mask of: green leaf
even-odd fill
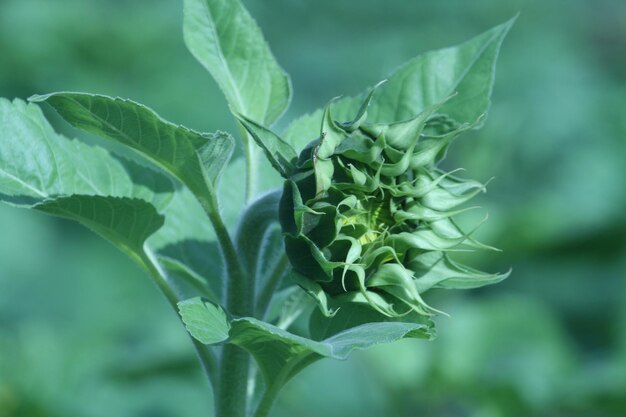
[[[121,143],[138,152],[143,156],[179,179],[199,198],[207,200],[214,196],[216,186],[219,176],[232,153],[234,146],[234,139],[228,133],[202,134],[165,121],[149,108],[129,100],[85,93],[54,93],[48,95],[31,97],[31,101],[48,103],[71,125],[110,140]]]
[[[28,207],[54,197],[77,194],[140,198],[150,202],[158,208],[164,208],[170,203],[174,187],[170,179],[160,173],[133,162],[114,155],[101,148],[88,145],[77,140],[69,139],[56,133],[44,117],[38,106],[18,100],[11,102],[5,99],[0,99],[0,178],[0,201],[22,207]]]
[[[443,105],[438,111],[461,123],[474,123],[488,111],[495,75],[495,66],[501,43],[516,18],[514,18],[458,46],[432,51],[416,57],[402,66],[388,77],[388,82],[378,88],[375,98],[367,110],[368,121],[378,123],[389,123],[410,119],[454,93],[458,93]],[[319,109],[292,122],[283,134],[283,138],[297,149],[301,149],[309,142],[318,137],[324,109]],[[333,102],[333,116],[338,121],[350,121],[372,89],[368,90],[354,97],[344,97]],[[485,120],[484,116],[473,128],[480,128]]]
[[[267,321],[274,323],[278,328],[287,329],[300,317],[313,311],[316,308],[315,301],[308,293],[298,286],[290,286],[276,293],[268,310]]]
[[[414,272],[416,280],[415,285],[418,292],[422,293],[432,288],[463,289],[471,289],[493,284],[500,282],[509,276],[510,271],[502,274],[489,274],[454,262],[449,256],[442,252],[426,252],[413,260],[409,266]]]
[[[148,239],[148,244],[157,254],[160,260],[164,260],[161,265],[169,272],[171,277],[181,279],[188,282],[193,282],[195,278],[201,277],[210,287],[189,296],[202,294],[208,298],[213,299],[205,290],[209,290],[214,294],[222,294],[222,273],[223,269],[220,252],[216,242],[216,238],[210,222],[200,204],[187,187],[180,187],[175,193],[171,201],[165,209],[161,211],[165,218],[165,225]],[[224,211],[234,209],[230,207],[224,207]]]
[[[146,256],[144,252],[144,244],[147,238],[162,226],[164,219],[152,205],[142,200],[137,199],[97,196],[75,195],[44,201],[33,206],[34,209],[56,216],[76,221],[87,227],[111,242],[139,263],[145,266],[146,262]]]
[[[222,342],[228,338],[230,327],[225,313],[220,306],[207,301],[204,301],[200,298],[194,298],[177,303],[181,318],[190,334],[202,343],[207,344],[214,344]]]
[[[345,360],[352,351],[366,349],[372,346],[384,343],[390,343],[403,338],[423,337],[426,325],[414,323],[388,322],[369,323],[343,331],[322,341],[316,341],[292,334],[276,326],[250,317],[233,319],[229,324],[223,311],[219,306],[196,298],[179,303],[180,313],[191,335],[204,344],[214,344],[224,341],[242,347],[254,356],[265,379],[269,391],[278,389],[292,377],[308,365],[324,357]]]
[[[283,178],[288,178],[294,168],[297,157],[297,154],[293,147],[284,141],[277,135],[267,128],[242,115],[236,115],[239,121],[242,125],[250,134],[255,141],[263,150],[268,160],[272,165],[280,174]]]
[[[137,198],[147,200],[166,216],[165,225],[148,239],[149,246],[172,261],[177,263],[177,267],[170,270],[171,262],[163,265],[171,273],[177,274],[180,268],[189,269],[210,282],[213,293],[221,293],[220,275],[214,272],[222,270],[219,251],[210,244],[214,237],[211,226],[194,196],[184,187],[175,188],[172,180],[162,173],[110,153],[104,149],[67,138],[55,132],[36,104],[28,104],[16,99],[13,103],[0,98],[0,169],[0,201],[20,207],[28,208],[48,200],[77,194]]]
[[[241,261],[248,275],[255,278],[258,274],[258,267],[261,261],[261,255],[269,237],[271,226],[278,224],[278,206],[281,196],[281,189],[264,195],[251,204],[243,214],[240,220],[235,237],[235,244],[238,252],[242,257]]]
[[[295,335],[270,324],[251,318],[241,318],[232,321],[230,335],[228,342],[239,346],[248,351],[255,359],[264,377],[266,385],[265,391],[256,411],[256,415],[267,415],[275,398],[284,384],[307,366],[325,357],[334,359],[345,360],[352,351],[365,349],[383,343],[390,343],[403,338],[420,337],[423,328],[421,324],[405,323],[370,323],[346,330],[331,337],[319,342]]]
[[[223,294],[224,270],[221,255],[212,226],[201,205],[187,187],[180,187],[176,192],[170,203],[163,212],[166,217],[164,226],[149,239],[150,246],[155,249],[160,258],[169,258],[163,265],[173,277],[189,283],[195,281],[193,277],[187,273],[183,273],[181,265],[196,277],[201,277],[208,282],[211,292],[216,295]],[[220,181],[218,189],[222,218],[229,229],[234,230],[239,220],[238,218],[244,204],[241,186],[241,172],[243,168],[243,158],[238,158],[230,162],[225,169],[223,177]],[[195,295],[203,295],[209,299],[213,299],[203,288],[200,292],[187,294],[189,298]],[[174,265],[172,260],[180,265]]]
[[[346,330],[322,341],[316,341],[295,335],[270,324],[251,318],[241,318],[232,321],[230,335],[228,342],[239,346],[250,352],[255,358],[268,385],[282,385],[306,366],[324,357],[342,360],[346,359],[352,351],[366,349],[372,346],[385,343],[390,343],[403,338],[420,337],[424,326],[420,324],[395,322],[381,323],[370,323]]]
[[[367,323],[380,322],[391,322],[398,321],[416,323],[421,323],[424,327],[414,337],[418,338],[431,339],[435,338],[435,333],[434,324],[430,318],[414,312],[399,318],[386,316],[376,311],[369,306],[350,303],[341,304],[341,306],[332,317],[328,317],[318,309],[314,310],[310,317],[309,324],[309,330],[312,337],[317,340],[324,339],[351,328],[359,326]]]
[[[215,292],[209,282],[212,283],[219,280],[215,278],[221,278],[220,274],[215,274],[214,270],[205,277],[196,272],[192,265],[184,262],[177,258],[168,256],[162,253],[158,253],[158,260],[161,266],[167,271],[170,278],[178,279],[179,283],[183,283],[193,290],[194,294],[199,294],[214,303],[219,303],[220,299]]]
[[[184,0],[184,37],[187,47],[198,61],[208,70],[223,92],[232,109],[238,113],[242,114],[265,125],[270,125],[282,115],[288,106],[291,95],[291,84],[288,76],[280,67],[271,52],[257,24],[239,0]]]
[[[295,271],[292,271],[290,275],[291,279],[315,301],[320,312],[326,317],[331,317],[337,313],[337,310],[330,307],[330,302],[329,298],[322,288],[318,283],[303,276]]]

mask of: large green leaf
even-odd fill
[[[232,109],[258,122],[269,125],[278,119],[288,106],[291,94],[291,87],[289,78],[276,62],[257,24],[239,0],[184,0],[184,37],[187,46],[198,61],[208,70],[224,93]]]
[[[445,114],[460,123],[474,123],[488,111],[495,74],[495,66],[501,43],[514,21],[512,19],[458,46],[432,51],[416,57],[402,66],[389,76],[387,82],[377,89],[375,98],[368,109],[368,122],[387,123],[409,119],[450,96],[457,93],[439,109],[440,113]],[[324,109],[319,109],[298,119],[291,123],[284,133],[283,138],[297,149],[301,149],[309,142],[319,136]],[[371,88],[354,97],[344,97],[333,102],[333,115],[336,120],[347,121],[352,119],[371,90]],[[479,128],[484,118],[473,127]]]
[[[16,100],[12,103],[5,99],[0,99],[0,189],[0,200],[19,207],[33,208],[46,213],[78,221],[110,241],[142,265],[146,262],[144,247],[145,240],[163,225],[163,216],[159,215],[155,206],[164,209],[170,203],[174,190],[173,182],[164,175],[133,162],[116,157],[104,149],[87,145],[77,140],[71,140],[56,133],[47,121],[37,105]]]
[[[425,328],[422,324],[393,322],[381,323],[370,323],[346,330],[322,341],[316,341],[295,335],[277,327],[253,318],[241,318],[232,321],[229,342],[245,349],[254,356],[269,387],[276,385],[282,385],[307,366],[324,357],[342,360],[346,359],[352,351],[366,349],[375,345],[393,342],[403,338],[421,337]]]
[[[175,188],[170,178],[159,172],[112,154],[100,147],[88,145],[78,140],[72,140],[56,133],[47,121],[36,104],[27,104],[17,99],[12,103],[5,99],[0,99],[0,191],[0,201],[21,207],[29,207],[59,197],[66,197],[74,194],[137,198],[147,200],[165,215],[165,225],[148,239],[149,246],[158,252],[165,268],[175,275],[179,275],[184,271],[211,284],[211,291],[204,295],[221,294],[221,283],[220,278],[221,264],[219,252],[213,243],[214,235],[200,205],[185,187]]]
[[[188,325],[189,332],[198,340],[206,344],[217,343],[222,340],[241,347],[251,353],[255,358],[266,381],[268,390],[276,390],[306,366],[324,357],[345,360],[352,351],[365,349],[378,344],[388,343],[404,338],[422,337],[429,332],[428,326],[415,323],[387,322],[369,323],[342,331],[322,341],[316,341],[292,334],[276,326],[250,317],[233,319],[229,325],[224,322],[220,307],[196,298],[180,304],[181,314]],[[222,335],[228,328],[229,334],[227,341]]]
[[[32,97],[30,101],[47,102],[67,121],[74,126],[113,141],[121,143],[133,149],[179,179],[198,197],[206,201],[214,198],[216,185],[222,171],[233,151],[234,141],[229,134],[221,132],[213,134],[202,134],[164,120],[149,108],[129,100],[85,93],[54,93],[49,95]]]
[[[46,213],[76,221],[92,230],[111,242],[140,264],[145,265],[149,262],[144,250],[144,244],[147,238],[162,226],[164,219],[151,204],[139,199],[122,198],[101,196],[74,195],[66,197],[61,197],[36,204],[33,208]]]
[[[124,144],[179,179],[191,192],[180,185],[171,202],[164,210],[166,217],[165,226],[150,239],[151,246],[158,250],[164,265],[172,274],[186,279],[201,277],[213,283],[209,291],[203,293],[208,296],[221,293],[220,276],[216,271],[221,271],[219,254],[211,242],[214,238],[213,232],[203,213],[206,209],[215,209],[216,190],[220,176],[233,151],[234,141],[227,133],[203,134],[170,123],[160,118],[156,113],[144,106],[128,100],[81,93],[59,93],[30,98],[34,101],[46,101],[72,125],[108,139]],[[205,250],[206,259],[200,259],[196,254]],[[194,201],[194,196],[202,202],[202,206]]]
[[[77,140],[72,140],[56,133],[44,117],[38,106],[18,100],[12,102],[0,98],[0,201],[19,206],[28,207],[54,197],[76,194],[140,198],[150,202],[159,208],[163,208],[169,204],[174,188],[170,179],[164,175],[133,162],[114,156],[104,149],[88,145]]]

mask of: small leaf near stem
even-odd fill
[[[284,141],[276,134],[264,126],[243,115],[234,113],[240,124],[261,148],[272,165],[280,174],[284,178],[288,178],[294,168],[295,163],[298,156],[296,152],[291,145]]]

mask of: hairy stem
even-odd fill
[[[240,348],[231,344],[225,345],[222,353],[220,379],[221,382],[216,404],[216,417],[247,417],[247,388],[250,360],[249,354]]]
[[[246,164],[246,175],[245,198],[246,204],[250,202],[256,194],[257,182],[257,176],[259,167],[258,148],[246,130],[239,124],[240,131],[243,138]]]
[[[243,317],[252,315],[254,311],[254,277],[247,277],[241,265],[236,249],[219,213],[218,202],[214,199],[201,202],[215,230],[225,263],[227,276],[226,288],[226,305],[229,312],[235,316]],[[227,344],[223,349],[220,367],[220,384],[216,404],[216,417],[246,417],[247,409],[247,402],[246,389],[248,377],[250,359],[248,353],[233,345]]]
[[[160,290],[178,316],[178,308],[177,304],[180,300],[180,298],[174,289],[168,278],[167,274],[159,264],[154,255],[150,250],[146,248],[144,255],[141,259],[142,264],[148,272],[150,277]],[[214,395],[218,389],[218,381],[217,377],[218,373],[217,360],[211,348],[200,343],[195,338],[191,337],[191,339],[202,367],[213,389]]]
[[[282,254],[280,259],[276,264],[268,280],[258,296],[256,307],[256,317],[263,319],[266,313],[272,298],[281,278],[284,276],[289,266],[289,262],[286,254]]]
[[[230,313],[236,316],[250,316],[253,312],[254,281],[252,277],[247,277],[241,265],[240,260],[232,240],[218,210],[217,204],[214,200],[206,211],[216,233],[217,238],[225,263],[227,276],[226,305]]]

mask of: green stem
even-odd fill
[[[249,354],[240,348],[231,344],[228,344],[223,347],[221,362],[220,382],[221,383],[216,405],[216,417],[247,417],[247,387],[250,362],[250,358]]]
[[[180,299],[168,279],[167,274],[160,266],[154,255],[150,250],[146,248],[140,262],[148,272],[153,281],[158,287],[178,316],[178,303]],[[218,372],[217,361],[213,352],[209,347],[202,344],[192,337],[191,338],[195,349],[204,371],[210,382],[214,392],[218,390],[218,384],[217,376]]]
[[[254,414],[254,417],[266,417],[268,416],[281,389],[290,378],[292,376],[292,372],[299,364],[307,359],[311,356],[311,352],[304,352],[293,359],[285,366],[282,369],[273,381],[271,385],[267,387]]]
[[[226,305],[228,310],[232,315],[239,316],[250,316],[253,312],[253,308],[254,284],[253,277],[247,277],[242,268],[237,252],[226,227],[223,222],[216,205],[213,205],[211,210],[207,210],[207,214],[214,228],[222,253],[225,262],[227,277]]]
[[[259,167],[258,154],[258,148],[252,139],[249,134],[241,124],[239,124],[240,132],[243,138],[246,164],[246,176],[245,199],[246,204],[250,202],[256,194],[257,182],[257,175]]]
[[[201,202],[214,228],[222,253],[225,263],[227,276],[226,291],[226,305],[229,312],[234,316],[244,317],[253,315],[254,309],[254,277],[247,277],[242,268],[236,249],[219,213],[219,208],[216,200],[213,196],[211,200],[205,200]],[[220,366],[220,385],[216,403],[216,411],[217,417],[246,417],[247,409],[246,393],[250,360],[249,354],[243,350],[233,345],[227,344],[223,348]]]
[[[275,266],[268,280],[258,296],[256,307],[256,317],[263,319],[266,313],[272,298],[281,278],[284,276],[289,264],[286,254],[282,254],[281,257]]]

